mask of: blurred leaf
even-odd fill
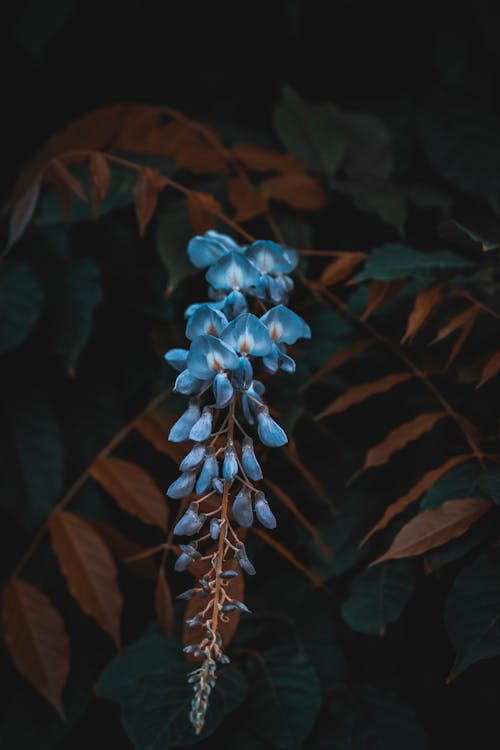
[[[402,372],[384,376],[378,380],[353,386],[348,389],[327,406],[315,419],[321,419],[332,414],[340,413],[346,410],[351,406],[362,402],[371,396],[385,393],[393,388],[393,387],[414,377],[412,373],[408,372]]]
[[[195,191],[190,191],[187,200],[188,215],[190,220],[193,231],[196,235],[203,234],[208,230],[215,228],[217,220],[217,214],[221,212],[221,205],[211,194]]]
[[[95,213],[99,214],[100,210],[109,190],[111,182],[111,172],[109,163],[105,155],[96,151],[92,151],[90,158],[90,176],[89,180],[92,206]]]
[[[305,597],[297,611],[296,627],[307,654],[313,666],[322,682],[329,686],[338,683],[346,677],[348,671],[346,659],[337,640],[333,621],[335,610],[335,603],[325,596],[324,592],[317,590],[307,592]]]
[[[408,560],[393,561],[374,567],[368,568],[354,578],[349,597],[343,604],[341,610],[344,619],[352,629],[362,633],[374,635],[383,635],[387,624],[391,623],[398,619],[404,607],[409,600],[413,592],[414,580],[414,565]]]
[[[165,574],[164,566],[162,565],[159,570],[155,590],[154,600],[155,604],[155,611],[163,632],[170,633],[174,630],[174,614],[172,594]]]
[[[6,250],[9,250],[22,235],[33,217],[40,194],[41,181],[38,176],[17,201],[12,210],[9,226],[9,236]]]
[[[250,689],[246,709],[252,731],[282,750],[294,750],[300,747],[312,729],[321,704],[321,691],[318,677],[304,652],[292,646],[280,646],[259,654],[255,654],[249,663],[249,673]]]
[[[185,278],[198,272],[190,263],[186,251],[187,245],[192,236],[192,228],[185,205],[181,203],[176,203],[165,213],[160,214],[158,218],[156,236],[156,248],[159,256],[169,275],[168,282],[168,288],[169,292],[173,291]]]
[[[448,241],[455,242],[462,245],[475,247],[479,246],[481,250],[486,251],[492,250],[500,247],[500,239],[487,239],[481,234],[469,228],[454,220],[450,220],[441,223],[438,227],[438,232],[441,237]],[[491,231],[497,236],[498,229],[494,226]]]
[[[420,510],[427,510],[439,507],[446,501],[456,498],[463,498],[477,496],[479,490],[478,486],[480,477],[476,464],[472,463],[465,463],[449,471],[430,488],[423,497],[420,503]]]
[[[264,213],[268,210],[268,202],[264,195],[251,184],[248,180],[243,177],[235,177],[230,180],[228,184],[228,199],[232,206],[236,209],[235,221],[248,221]]]
[[[445,621],[448,633],[457,654],[450,678],[458,674],[477,661],[500,655],[500,550],[497,546],[483,554],[474,562],[459,573],[450,592],[445,608]]]
[[[408,319],[407,328],[401,342],[413,341],[414,337],[421,331],[440,304],[442,297],[442,285],[437,283],[420,291],[416,296],[413,308]]]
[[[479,388],[491,379],[500,373],[500,350],[498,350],[492,355],[487,359],[483,367],[481,377],[476,387]]]
[[[38,281],[30,266],[25,263],[10,263],[4,263],[0,273],[0,354],[19,345],[27,338],[40,316],[43,300],[43,294]]]
[[[401,244],[388,243],[372,250],[365,264],[364,270],[356,278],[357,282],[369,279],[384,280],[400,279],[410,277],[426,281],[442,273],[464,270],[473,267],[473,263],[447,250],[438,250],[427,252],[418,251]]]
[[[324,207],[327,203],[327,199],[325,191],[319,181],[315,178],[299,172],[300,173],[288,173],[270,178],[263,183],[262,190],[264,195],[268,195],[275,200],[284,203],[297,210],[312,211],[317,211]]]
[[[403,192],[386,183],[378,184],[373,184],[351,181],[333,180],[329,182],[331,188],[351,198],[356,208],[363,212],[372,213],[378,216],[382,222],[394,227],[401,235],[405,235],[405,226],[408,216],[407,202]]]

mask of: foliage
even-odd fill
[[[276,100],[272,128],[265,136],[235,133],[221,123],[201,124],[166,106],[114,105],[89,113],[53,136],[20,174],[4,214],[0,299],[1,410],[0,495],[5,539],[13,548],[3,588],[4,678],[10,690],[0,736],[15,747],[71,748],[83,726],[103,715],[119,744],[145,750],[194,745],[260,748],[385,748],[442,746],[461,700],[474,701],[478,683],[496,697],[493,673],[498,658],[500,496],[497,389],[500,372],[498,235],[484,230],[497,219],[499,146],[496,117],[469,111],[456,130],[449,127],[450,110],[420,114],[413,136],[419,153],[402,149],[407,127],[388,113],[305,98],[287,86]],[[214,688],[204,730],[198,738],[189,722],[190,632],[181,624],[201,601],[175,598],[204,574],[195,556],[179,576],[172,572],[183,551],[172,531],[187,508],[184,498],[165,498],[186,451],[167,437],[185,407],[163,352],[184,345],[182,316],[186,307],[206,297],[204,276],[185,260],[189,238],[214,229],[247,246],[260,237],[299,252],[294,307],[312,329],[312,339],[292,342],[296,371],[265,379],[270,412],[286,430],[290,443],[258,455],[279,530],[247,529],[244,544],[260,575],[240,583],[230,595],[246,602],[254,614],[225,623],[224,648],[230,658]],[[23,706],[33,706],[33,728],[19,725]],[[423,180],[414,164],[425,158]]]

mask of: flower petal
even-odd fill
[[[261,274],[266,274],[287,273],[293,270],[293,265],[286,251],[278,244],[271,241],[260,240],[253,243],[248,248],[244,254],[250,259],[259,270]]]
[[[199,307],[189,319],[186,329],[186,337],[191,340],[201,335],[208,334],[215,336],[219,336],[224,329],[228,325],[228,321],[224,313],[212,308],[209,303]],[[183,351],[181,350],[172,350],[175,351]],[[185,359],[187,358],[187,353]]]
[[[266,406],[262,406],[257,416],[258,422],[258,432],[261,442],[268,447],[280,447],[284,445],[289,441],[284,431],[269,414],[269,410]]]
[[[216,401],[216,408],[223,409],[231,403],[233,399],[234,391],[232,383],[225,372],[218,372],[214,379],[213,388]]]
[[[189,404],[188,408],[174,424],[170,431],[168,439],[173,442],[181,442],[188,439],[189,437],[190,430],[200,417],[200,410],[198,400],[192,399]],[[180,469],[184,472],[188,467]]]
[[[303,319],[290,309],[280,304],[267,311],[260,319],[268,328],[270,332],[271,338],[275,343],[282,343],[293,344],[300,338],[311,338],[311,332],[310,328]]]
[[[205,406],[200,417],[192,427],[189,434],[189,438],[197,442],[204,442],[210,435],[212,431],[212,421],[213,417],[212,410],[210,407]]]
[[[242,450],[242,462],[243,468],[248,478],[254,481],[257,481],[263,478],[263,473],[254,451],[253,442],[251,438],[245,437],[243,441]]]
[[[269,529],[275,529],[277,524],[276,519],[270,508],[269,504],[263,492],[256,492],[255,503],[255,514],[262,525]]]
[[[180,499],[185,497],[190,494],[193,490],[196,478],[196,473],[192,471],[184,472],[168,487],[166,495],[173,499]]]
[[[221,339],[229,345],[232,349],[240,354],[246,355],[263,356],[269,353],[272,348],[272,343],[268,329],[256,316],[250,313],[243,313],[230,323],[227,326],[221,334]]]
[[[189,351],[187,359],[188,368],[192,375],[201,379],[207,379],[213,377],[214,373],[223,370],[235,370],[238,366],[238,357],[234,351],[218,338],[210,335],[201,335],[194,340]]]
[[[214,265],[209,268],[206,274],[206,278],[209,284],[216,289],[226,290],[237,289],[246,289],[257,284],[259,280],[260,275],[256,267],[244,256],[236,252],[230,252],[221,257]]]
[[[180,372],[186,368],[186,363],[188,352],[188,350],[180,348],[175,348],[168,351],[164,356],[165,360],[175,369]]]
[[[239,525],[245,528],[251,527],[253,523],[253,513],[250,490],[246,486],[242,486],[241,490],[237,494],[233,502],[232,509],[235,519]]]
[[[198,393],[201,391],[204,385],[204,380],[196,377],[191,373],[189,369],[184,369],[178,376],[173,388],[174,392],[183,394],[184,395],[190,395]]]

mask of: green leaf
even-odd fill
[[[73,369],[81,352],[89,340],[92,330],[95,311],[102,298],[100,269],[96,263],[89,258],[84,258],[76,263],[69,271],[67,283],[67,306],[61,321],[61,330],[58,343],[58,350],[62,355],[68,368]]]
[[[445,621],[448,633],[457,654],[452,673],[457,674],[481,659],[491,658],[500,655],[500,549],[495,547],[477,558],[475,562],[461,571],[455,581],[448,598],[445,611]]]
[[[500,247],[500,242],[495,239],[486,239],[483,233],[479,233],[476,231],[466,227],[457,221],[451,219],[441,223],[438,227],[438,233],[444,240],[467,246],[476,248],[479,244],[479,250],[488,251]],[[490,227],[490,235],[498,235],[498,228]]]
[[[424,730],[416,719],[413,709],[402,701],[395,695],[378,686],[364,684],[347,690],[341,689],[334,692],[324,713],[310,741],[304,750],[398,750],[426,750],[428,745]]]
[[[173,204],[169,210],[158,217],[156,236],[156,250],[163,264],[169,275],[168,280],[168,288],[171,293],[183,280],[200,271],[191,265],[187,253],[187,245],[193,234],[185,202]]]
[[[396,621],[402,613],[404,607],[412,595],[414,584],[414,564],[408,560],[384,562],[378,566],[367,568],[354,579],[349,597],[343,604],[341,610],[343,618],[352,629],[365,634],[376,635],[383,635],[387,624]]]
[[[436,508],[440,506],[448,500],[471,497],[482,497],[482,493],[478,491],[478,483],[479,477],[476,465],[472,463],[467,463],[454,468],[438,480],[435,485],[425,493],[420,503],[421,510],[426,510]]]
[[[467,533],[456,539],[451,540],[445,544],[426,553],[425,558],[425,564],[431,571],[436,571],[453,562],[462,558],[485,543],[491,532],[491,521],[489,515],[481,519],[468,529]]]
[[[62,491],[64,460],[63,448],[58,421],[51,404],[43,393],[23,390],[23,392],[10,392],[5,406],[14,434],[14,445],[20,473],[20,484],[22,491],[19,497],[9,491],[8,486],[4,485],[2,493],[2,500],[4,504],[25,529],[31,532],[50,515]]]
[[[346,144],[338,126],[331,118],[330,104],[314,104],[303,99],[289,87],[285,85],[281,100],[275,109],[273,115],[274,126],[285,148],[310,170],[333,174],[341,164],[345,154]]]
[[[412,249],[402,244],[392,243],[387,243],[372,250],[365,264],[364,271],[356,277],[356,281],[364,281],[369,279],[384,280],[400,279],[410,277],[421,279],[431,279],[440,274],[467,269],[473,267],[473,263],[447,250],[438,250],[430,252],[424,252]]]
[[[296,608],[297,612],[296,627],[301,641],[311,662],[322,682],[328,685],[338,683],[346,677],[348,671],[347,662],[336,637],[333,618],[335,611],[331,601],[327,599],[325,593],[316,589],[312,591],[309,590],[300,607]]]
[[[500,505],[500,468],[496,467],[479,474],[478,484],[482,491],[498,505]]]
[[[250,690],[245,709],[253,732],[282,750],[292,750],[298,748],[313,728],[321,703],[321,692],[319,678],[304,652],[291,645],[271,649],[255,656],[252,660],[249,667]]]
[[[198,737],[189,721],[189,712],[192,695],[192,686],[185,681],[190,668],[184,660],[180,646],[173,636],[161,636],[154,634],[144,637],[115,657],[101,676],[97,687],[101,696],[120,702],[123,726],[136,750],[167,750],[172,747],[192,745],[212,734],[226,716],[242,703],[247,693],[247,684],[242,672],[232,667],[220,671],[216,686],[211,693],[205,728]]]
[[[329,185],[335,190],[350,197],[355,205],[360,211],[377,215],[382,222],[396,228],[400,235],[404,235],[406,221],[408,214],[406,198],[403,193],[387,183],[375,184],[369,184],[353,181],[332,180]]]
[[[0,273],[0,354],[21,344],[28,336],[32,329],[39,319],[43,301],[43,295],[38,281],[29,265],[25,263],[5,263]]]

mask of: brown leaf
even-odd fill
[[[212,195],[200,192],[190,191],[187,200],[187,204],[189,217],[193,231],[197,234],[203,234],[208,230],[216,227],[217,214],[221,212],[221,205]]]
[[[500,350],[497,350],[486,362],[483,368],[481,378],[479,382],[475,388],[479,388],[496,375],[500,373]]]
[[[291,439],[288,444],[281,449],[299,472],[314,490],[319,497],[329,502],[327,494],[319,481],[312,471],[307,468],[299,457],[295,441]]]
[[[440,329],[432,342],[432,344],[436,343],[446,338],[458,329],[466,325],[470,320],[474,320],[477,314],[477,308],[474,304],[455,316],[444,326]]]
[[[105,522],[94,518],[86,518],[85,521],[91,525],[107,545],[115,559],[129,567],[132,572],[147,579],[157,580],[157,568],[151,559],[139,557],[145,550],[134,541],[124,534]],[[132,560],[128,559],[137,556],[137,559]]]
[[[406,381],[415,376],[412,373],[408,372],[390,374],[371,382],[353,386],[340,396],[333,401],[324,411],[319,414],[316,418],[318,420],[327,416],[345,411],[353,405],[357,404],[374,395],[386,392],[398,384]]]
[[[366,257],[366,253],[354,252],[344,252],[337,255],[323,270],[319,283],[327,287],[333,285],[337,284],[349,277],[354,270]]]
[[[278,553],[306,576],[312,582],[315,587],[324,587],[324,583],[320,577],[312,570],[299,561],[286,547],[266,532],[256,527],[251,527],[249,530],[258,536],[270,546],[274,548]]]
[[[183,645],[188,645],[195,644],[199,642],[204,633],[203,629],[198,626],[190,630],[184,620],[190,619],[205,608],[207,601],[206,597],[202,597],[199,593],[189,600],[185,610],[183,629]],[[245,578],[237,563],[233,557],[224,564],[224,570],[235,570],[239,575],[229,580],[225,583],[225,589],[230,597],[244,602],[245,592]],[[223,650],[227,647],[233,638],[238,626],[240,618],[240,612],[237,610],[225,615],[219,614],[219,630],[222,640]]]
[[[143,236],[150,221],[156,209],[159,189],[158,181],[149,168],[141,168],[139,172],[135,187],[133,196],[135,209],[139,225],[139,235]]]
[[[164,632],[169,633],[173,632],[174,622],[174,612],[172,595],[165,574],[163,566],[159,569],[154,598],[155,604],[155,609],[158,620]]]
[[[120,619],[122,607],[122,596],[117,583],[117,568],[108,548],[101,538],[85,520],[72,513],[66,511],[54,513],[49,522],[49,527],[53,548],[71,593],[83,611],[92,617],[103,630],[109,634],[119,648],[120,642]]]
[[[101,152],[93,151],[90,158],[90,186],[92,207],[95,213],[98,214],[110,187],[111,175],[109,164],[107,159]]]
[[[233,146],[230,153],[239,160],[248,170],[261,173],[270,172],[277,172],[281,173],[294,172],[303,172],[304,169],[300,162],[292,156],[287,154],[283,154],[252,144],[243,143]]]
[[[391,458],[394,453],[402,449],[410,443],[416,440],[434,427],[436,423],[446,416],[446,412],[431,412],[421,414],[391,431],[382,442],[368,450],[363,467],[358,473],[365,470],[383,465]]]
[[[178,169],[187,169],[195,174],[220,174],[227,172],[227,158],[220,140],[215,132],[203,126],[199,132],[204,133],[205,139],[192,126],[184,125],[184,131],[182,137],[177,141],[175,155]],[[211,142],[206,142],[208,137]]]
[[[402,343],[413,340],[416,335],[425,325],[438,307],[441,301],[441,295],[442,283],[436,283],[418,293],[415,300],[414,306],[409,317],[406,331],[402,339]]]
[[[99,458],[91,465],[91,473],[93,477],[115,500],[122,509],[129,513],[138,517],[145,523],[157,526],[166,532],[167,528],[167,505],[164,493],[160,490],[154,481],[140,466],[118,458]]]
[[[41,182],[39,178],[34,181],[22,195],[13,207],[10,219],[9,228],[9,236],[7,249],[10,249],[14,244],[22,235],[33,217],[38,199],[40,194],[40,188]]]
[[[473,308],[473,312],[462,328],[461,332],[454,345],[446,363],[446,369],[451,365],[461,350],[473,327],[479,311],[477,308]]]
[[[282,202],[298,210],[315,211],[324,207],[327,203],[326,193],[318,180],[305,173],[299,173],[291,172],[279,176],[273,177],[265,181],[262,186],[265,193],[275,200]]]
[[[409,505],[417,500],[437,482],[440,478],[446,474],[452,469],[471,458],[470,454],[463,454],[451,458],[446,461],[439,467],[424,474],[410,490],[388,507],[381,518],[364,537],[360,544],[362,545],[378,531],[386,527],[392,519],[406,509]]]
[[[361,317],[361,321],[365,322],[372,314],[386,303],[395,297],[399,291],[402,285],[402,280],[394,279],[396,280],[384,281],[373,280],[369,283],[367,307]]]
[[[73,193],[84,202],[86,202],[87,198],[82,184],[69,170],[63,163],[58,160],[53,160],[52,165],[52,173],[55,179],[56,179],[66,186]]]
[[[366,350],[371,345],[372,341],[369,339],[362,339],[355,342],[351,345],[341,350],[330,356],[322,367],[318,369],[300,389],[302,391],[312,383],[315,382],[325,375],[333,371],[342,365],[350,359]]]
[[[235,177],[229,181],[228,190],[228,197],[231,204],[236,208],[235,221],[248,221],[259,215],[265,213],[268,209],[268,200],[243,177]]]
[[[471,525],[485,514],[492,506],[491,501],[475,498],[465,498],[463,499],[453,499],[446,502],[438,508],[424,511],[420,513],[405,525],[396,536],[391,546],[387,552],[372,563],[377,564],[385,560],[402,558],[422,554],[462,535]]]
[[[156,450],[165,454],[178,466],[186,454],[186,448],[178,443],[173,443],[167,438],[171,427],[178,417],[170,414],[166,421],[162,421],[151,413],[141,415],[134,423],[134,426],[146,440],[150,442]]]
[[[44,698],[50,702],[59,714],[63,717],[62,694],[70,669],[70,645],[62,617],[45,595],[28,582],[14,578],[7,585],[2,594],[2,613],[4,637],[16,667]]]

